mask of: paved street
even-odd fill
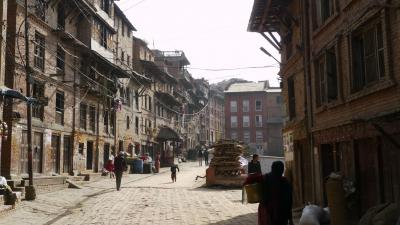
[[[204,183],[204,179],[195,182],[196,175],[204,175],[205,167],[200,168],[194,163],[186,163],[181,166],[181,171],[178,175],[177,183],[171,183],[169,170],[165,168],[161,174],[153,175],[128,175],[124,177],[122,190],[118,192],[114,189],[114,180],[106,179],[86,185],[83,189],[69,189],[41,195],[33,202],[22,202],[18,209],[0,217],[0,224],[16,224],[20,225],[29,224],[105,224],[149,224],[153,225],[198,224],[211,224],[215,225],[234,224],[248,225],[256,224],[256,217],[257,205],[242,205],[241,200],[241,190],[206,189],[201,187]]]

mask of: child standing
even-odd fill
[[[176,176],[177,170],[179,173],[179,169],[178,165],[175,165],[171,166],[171,176],[172,182],[176,182]]]

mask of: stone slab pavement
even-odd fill
[[[181,164],[176,183],[171,183],[169,168],[163,168],[160,174],[152,175],[138,174],[124,175],[121,191],[115,191],[115,180],[105,179],[85,185],[83,189],[68,189],[40,195],[34,202],[23,201],[17,209],[0,217],[0,224],[36,225],[40,224],[103,225],[129,224],[146,225],[176,225],[180,224],[199,225],[203,224],[218,225],[250,225],[257,224],[257,204],[241,204],[241,190],[213,189],[204,188],[205,179],[194,180],[197,175],[204,176],[206,167],[200,167],[195,163],[190,162]]]

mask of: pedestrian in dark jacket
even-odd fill
[[[119,152],[118,156],[114,158],[114,167],[116,179],[116,186],[118,192],[120,189],[123,172],[127,170],[127,165],[125,157],[125,153],[123,152]]]
[[[292,187],[286,178],[282,176],[284,171],[284,166],[283,162],[279,161],[274,161],[271,167],[271,172],[265,175],[257,174],[250,176],[246,179],[245,184],[258,183],[262,183],[262,195],[258,210],[258,225],[293,225],[292,214]]]
[[[178,165],[175,165],[171,166],[171,176],[172,182],[176,182],[176,176],[177,170],[179,173],[179,169]]]
[[[197,152],[198,150],[197,155],[198,153],[199,166],[202,166],[203,156],[203,150],[201,146],[199,146]]]
[[[261,168],[260,162],[258,160],[259,156],[256,154],[254,154],[253,157],[252,161],[248,164],[248,174],[257,173],[255,174],[260,174],[262,173]]]
[[[209,153],[207,149],[204,151],[204,157],[205,165],[208,166],[209,164]]]

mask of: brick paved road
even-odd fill
[[[181,171],[178,175],[178,183],[170,183],[170,175],[168,171],[157,175],[128,175],[124,177],[122,191],[114,191],[114,180],[105,179],[101,181],[88,184],[82,189],[69,189],[41,195],[33,202],[23,202],[17,210],[0,217],[0,224],[16,224],[20,225],[29,224],[90,224],[103,225],[108,224],[113,225],[117,224],[164,225],[191,224],[195,225],[200,224],[225,225],[231,224],[246,225],[256,224],[256,213],[257,205],[241,205],[241,191],[236,190],[207,189],[200,187],[204,184],[204,180],[194,181],[195,175],[204,175],[206,167],[200,168],[193,163],[186,163],[181,166]]]

